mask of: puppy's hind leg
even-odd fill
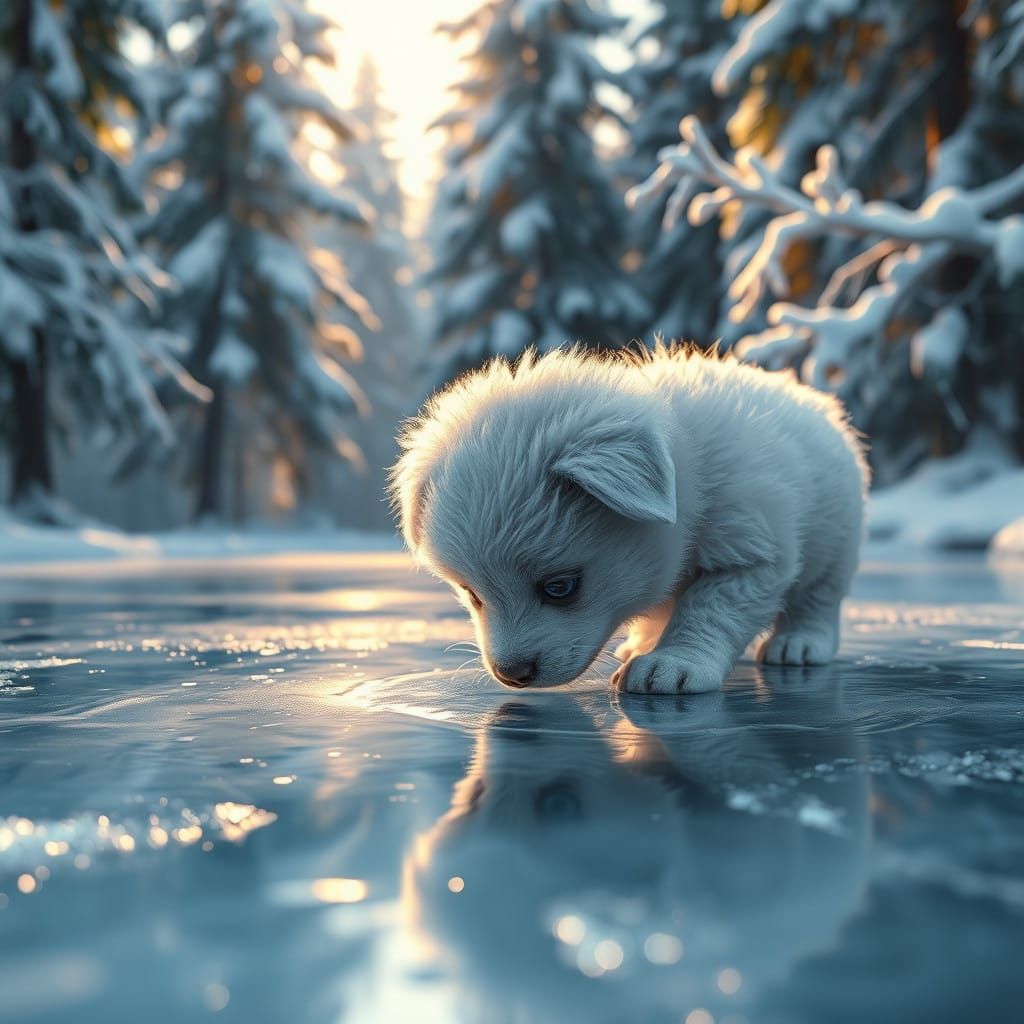
[[[856,565],[856,549],[847,553],[825,573],[809,583],[798,580],[785,595],[783,608],[776,619],[771,634],[758,651],[758,660],[768,664],[793,665],[821,665],[829,663],[838,650],[841,601],[848,591]]]
[[[838,648],[840,599],[829,593],[831,588],[818,587],[787,594],[785,610],[779,613],[770,636],[762,645],[758,653],[758,660],[768,664],[791,665],[824,665],[832,660]]]
[[[860,464],[847,452],[842,455],[848,469],[825,494],[819,496],[819,506],[805,540],[803,571],[787,591],[771,635],[759,650],[759,660],[771,664],[794,665],[819,665],[831,662],[839,647],[840,603],[848,592],[857,568],[863,519],[863,478]]]

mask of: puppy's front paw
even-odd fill
[[[716,664],[699,659],[683,648],[664,648],[634,658],[619,668],[612,677],[614,687],[633,693],[667,694],[708,692],[720,689],[724,680],[725,672]]]

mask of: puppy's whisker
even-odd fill
[[[591,662],[589,667],[599,666],[606,669],[617,669],[620,663],[610,649],[611,645],[616,641],[614,637],[606,641],[598,650]]]
[[[444,649],[444,653],[448,653],[452,651],[460,649],[476,653],[480,653],[479,645],[475,641],[463,639],[452,643]]]

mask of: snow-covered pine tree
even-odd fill
[[[371,343],[364,345],[364,359],[353,372],[374,407],[398,416],[408,411],[410,401],[415,402],[415,371],[421,357],[417,319],[411,299],[411,286],[415,280],[414,257],[405,230],[405,198],[398,179],[396,162],[387,151],[394,114],[381,105],[378,73],[370,59],[364,57],[356,76],[354,105],[349,113],[365,128],[364,136],[349,143],[336,157],[343,166],[345,185],[377,212],[373,231],[355,233],[350,230],[338,239],[352,284],[366,298],[379,319],[371,336],[367,336],[366,327],[347,315],[347,323]]]
[[[593,0],[491,0],[464,21],[441,27],[455,41],[474,33],[478,40],[468,60],[469,76],[457,86],[456,107],[437,121],[450,133],[446,167],[432,213],[429,236],[434,258],[430,279],[439,282],[435,300],[439,361],[446,376],[498,354],[513,356],[531,344],[547,351],[568,341],[609,347],[630,341],[649,319],[647,304],[621,267],[625,238],[625,206],[595,145],[594,130],[611,113],[598,97],[597,86],[613,78],[594,54],[593,43],[604,34],[620,31],[622,22]]]
[[[192,386],[167,347],[165,335],[128,322],[133,298],[153,303],[155,275],[137,249],[117,210],[137,200],[117,151],[130,144],[130,134],[118,119],[147,112],[143,82],[122,49],[127,32],[140,29],[159,37],[162,28],[155,7],[142,0],[71,0],[57,5],[44,0],[9,0],[0,6],[0,435],[10,454],[9,500],[23,515],[55,521],[68,513],[56,499],[50,444],[54,434],[68,435],[100,426],[109,433],[114,461],[123,464],[169,444],[173,432],[151,386],[158,375],[168,375],[181,384]]]
[[[373,231],[356,232],[339,225],[322,224],[313,232],[318,245],[329,251],[343,253],[344,265],[353,288],[366,298],[380,321],[370,330],[342,308],[328,317],[336,325],[353,331],[353,345],[361,344],[362,358],[352,367],[352,375],[369,400],[371,415],[352,425],[351,437],[361,452],[364,466],[317,466],[314,502],[327,507],[345,524],[382,529],[391,523],[385,498],[386,470],[397,457],[396,437],[399,421],[413,412],[421,396],[420,367],[423,359],[421,318],[411,299],[415,277],[414,256],[404,229],[405,197],[398,181],[396,160],[387,152],[394,115],[382,105],[377,68],[365,55],[356,74],[353,106],[349,112],[365,129],[364,137],[336,146],[328,176],[342,175],[346,186],[377,211]]]
[[[623,168],[630,183],[642,182],[657,168],[659,152],[678,143],[680,119],[687,115],[696,115],[718,145],[725,140],[726,104],[712,91],[712,73],[731,42],[733,23],[722,15],[722,0],[659,0],[651,18],[634,39],[635,64],[622,76],[635,106],[629,125],[630,149]],[[653,319],[643,336],[661,335],[669,339],[686,339],[705,346],[714,341],[722,290],[717,219],[696,227],[687,222],[684,211],[667,208],[663,199],[636,207],[631,226],[632,249],[640,256],[637,280],[651,306]]]
[[[749,20],[715,72],[716,89],[743,96],[729,130],[739,150],[734,164],[719,156],[697,123],[688,124],[680,150],[666,162],[662,181],[680,189],[692,222],[723,210],[738,227],[727,269],[732,335],[744,355],[773,367],[794,366],[817,385],[839,392],[872,440],[872,456],[879,480],[892,480],[925,454],[955,450],[979,427],[993,428],[1024,455],[1024,359],[1022,355],[1024,244],[1024,9],[1020,3],[855,3],[850,0],[811,5],[792,0],[773,0]],[[716,191],[689,199],[703,184]]]
[[[865,193],[908,203],[920,197],[924,185],[926,142],[924,103],[929,86],[936,79],[935,41],[929,38],[930,6],[914,0],[898,0],[890,5],[877,0],[859,6],[849,0],[838,0],[834,7],[795,4],[787,0],[734,0],[726,13],[740,25],[735,42],[714,70],[712,81],[716,92],[736,105],[727,127],[730,145],[763,157],[786,185],[797,186],[822,145],[830,144],[851,155],[851,183]],[[843,263],[851,252],[850,240],[842,236],[825,239],[823,247],[794,245],[787,255],[793,298],[812,293],[819,278],[822,286],[833,268]],[[724,260],[729,281],[759,242],[771,218],[771,211],[752,204],[723,210]],[[727,346],[766,324],[770,298],[762,296],[741,310],[728,303],[717,330]]]
[[[372,334],[341,310],[336,320],[365,339],[361,358],[351,374],[370,400],[371,416],[353,425],[352,437],[366,463],[359,480],[353,480],[351,466],[318,475],[334,498],[321,494],[347,524],[385,529],[391,521],[385,496],[387,469],[397,457],[396,437],[399,421],[413,413],[422,395],[423,335],[420,316],[412,300],[412,287],[416,279],[415,259],[404,226],[406,201],[398,181],[397,164],[387,151],[394,115],[382,105],[380,82],[373,60],[364,55],[356,73],[352,114],[366,130],[365,136],[347,143],[335,159],[344,167],[344,184],[378,212],[373,231],[356,231],[335,228],[318,230],[316,240],[326,248],[342,252],[353,289],[368,299],[379,320]]]
[[[351,331],[326,324],[324,311],[338,304],[371,321],[369,305],[347,282],[341,262],[329,253],[313,251],[308,238],[309,219],[316,216],[363,227],[373,212],[346,189],[323,186],[297,157],[297,138],[305,121],[312,119],[337,140],[356,136],[357,128],[318,87],[309,70],[312,60],[332,64],[334,55],[325,35],[332,23],[297,0],[181,0],[173,6],[173,21],[193,31],[192,41],[179,53],[181,73],[168,76],[169,94],[164,97],[166,132],[141,159],[140,173],[151,177],[158,196],[157,209],[146,225],[180,291],[170,310],[172,326],[193,341],[187,364],[194,376],[212,390],[198,446],[197,518],[225,516],[226,495],[237,492],[243,452],[266,440],[270,456],[301,466],[306,444],[348,452],[344,421],[364,401],[342,363],[354,354]]]

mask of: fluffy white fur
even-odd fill
[[[630,624],[613,682],[630,692],[700,692],[719,688],[736,658],[757,635],[772,628],[759,653],[765,662],[798,665],[828,663],[838,648],[839,610],[857,565],[867,471],[861,447],[838,401],[794,381],[729,359],[708,358],[680,348],[659,348],[652,355],[597,357],[573,349],[538,357],[528,353],[513,366],[498,359],[435,396],[405,430],[391,485],[406,541],[419,562],[456,587],[473,616],[484,661],[496,678],[509,675],[506,666],[533,665],[531,686],[551,686],[571,680],[587,669],[621,625]],[[537,586],[544,578],[581,571],[578,593],[567,607],[542,603]]]

